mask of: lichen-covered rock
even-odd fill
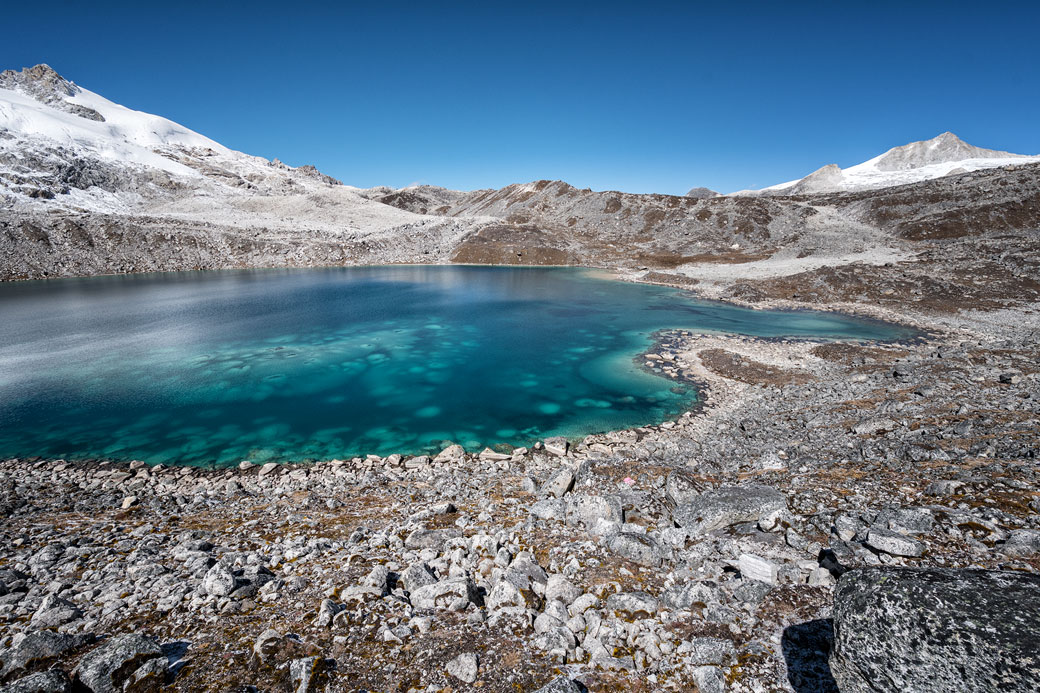
[[[310,693],[318,688],[326,668],[326,661],[318,656],[310,656],[292,660],[289,669],[294,693]]]
[[[676,508],[673,514],[676,523],[685,528],[692,534],[708,532],[742,522],[756,522],[763,517],[786,508],[786,500],[783,494],[771,487],[748,484],[749,485],[722,487],[693,498]]]
[[[211,567],[204,577],[203,584],[203,588],[207,594],[219,597],[224,597],[229,595],[235,590],[236,584],[236,580],[232,572],[224,564],[218,563]]]
[[[660,606],[658,600],[645,592],[629,592],[614,594],[607,598],[606,609],[624,613],[634,617],[647,618],[655,614]]]
[[[66,673],[59,669],[52,669],[48,671],[36,673],[20,679],[0,689],[4,693],[69,693],[73,690],[71,681]]]
[[[164,663],[165,658],[159,645],[147,637],[137,634],[125,634],[113,638],[84,657],[74,671],[74,677],[79,684],[93,693],[120,693],[125,683],[148,661],[161,658]]]
[[[16,645],[0,654],[0,680],[27,670],[31,667],[44,664],[92,641],[95,637],[90,634],[70,635],[57,633],[50,631],[38,631],[29,634]]]
[[[474,653],[464,653],[459,655],[446,664],[446,669],[447,673],[459,680],[468,684],[472,684],[477,678],[479,666],[478,656]]]
[[[582,495],[573,495],[568,498],[567,509],[567,521],[572,524],[582,523],[588,528],[593,528],[597,521],[601,519],[610,522],[620,523],[624,521],[624,515],[621,501],[616,495],[604,496]]]
[[[866,544],[872,548],[891,555],[906,557],[918,557],[922,555],[924,548],[921,542],[893,531],[888,530],[871,528],[868,533]]]
[[[683,505],[704,492],[707,486],[685,471],[676,470],[669,473],[667,477],[665,489],[668,499],[677,506]]]
[[[413,564],[403,571],[397,579],[397,585],[411,592],[425,586],[435,584],[438,580],[426,563],[422,562]]]
[[[645,535],[627,532],[622,532],[607,540],[607,546],[609,550],[618,555],[641,565],[653,567],[660,565],[662,558],[662,551],[652,537]]]
[[[34,614],[31,620],[31,625],[39,629],[61,626],[81,617],[82,613],[78,607],[72,603],[55,595],[47,595],[42,601],[38,609]]]
[[[418,609],[450,609],[459,610],[464,609],[467,604],[478,600],[478,595],[475,584],[469,579],[464,577],[449,578],[430,585],[423,586],[411,592],[410,599],[412,606]]]
[[[1040,575],[998,571],[940,569],[867,568],[850,571],[838,581],[834,601],[834,646],[829,660],[833,675],[843,693],[982,691],[1015,691],[1040,690]]]
[[[581,693],[583,689],[566,676],[560,676],[533,693]]]

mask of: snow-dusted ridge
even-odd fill
[[[952,133],[945,132],[932,139],[895,147],[880,155],[862,163],[843,169],[834,164],[827,165],[803,178],[775,185],[759,190],[742,190],[730,194],[736,196],[786,195],[837,192],[876,189],[924,181],[948,175],[978,170],[1040,161],[1040,155],[1030,156],[981,148],[968,144]]]

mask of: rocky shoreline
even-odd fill
[[[370,457],[313,464],[212,469],[11,459],[0,463],[4,521],[0,537],[0,679],[7,691],[86,690],[319,690],[424,691],[589,690],[834,691],[845,666],[830,660],[836,583],[863,568],[993,569],[1027,576],[1040,572],[1040,500],[1036,465],[1040,395],[1036,334],[1020,325],[971,338],[932,335],[908,344],[846,344],[666,333],[644,359],[649,369],[703,383],[703,406],[663,425],[593,436],[575,444],[553,439],[507,454],[450,447],[434,457]]]

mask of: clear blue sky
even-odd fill
[[[827,163],[850,166],[896,145],[952,131],[974,145],[1030,154],[1040,153],[1040,2],[692,3],[380,3],[106,3],[17,3],[5,8],[0,68],[17,68],[45,61],[68,78],[123,105],[166,116],[233,148],[296,165],[310,163],[352,185],[428,183],[469,190],[543,178],[561,178],[580,187],[677,194],[701,185],[725,192],[798,178]]]

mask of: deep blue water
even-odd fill
[[[909,337],[909,329],[825,313],[757,311],[694,299],[679,290],[602,279],[596,272],[563,268],[501,268],[462,266],[394,266],[332,269],[212,271],[0,284],[0,456],[138,459],[152,463],[227,464],[435,451],[451,440],[473,450],[500,443],[522,446],[555,434],[569,437],[657,422],[673,417],[695,402],[696,391],[643,371],[632,359],[649,345],[651,332],[667,327],[769,336],[886,340]]]

